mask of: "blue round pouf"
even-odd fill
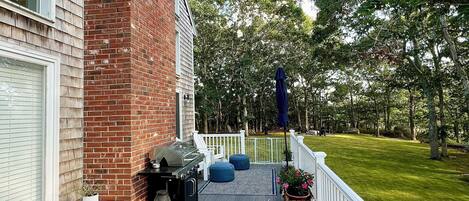
[[[232,164],[225,162],[215,162],[217,163],[213,164],[209,167],[210,177],[210,181],[215,182],[228,182],[234,180],[234,167]]]
[[[249,158],[247,155],[243,154],[234,154],[229,157],[229,162],[234,165],[235,170],[246,170],[250,168],[250,163]]]

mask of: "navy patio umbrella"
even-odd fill
[[[289,154],[288,150],[286,132],[288,121],[288,98],[286,82],[285,81],[286,77],[285,72],[283,68],[279,67],[276,71],[276,77],[275,75],[276,85],[276,97],[278,113],[278,125],[284,128],[285,153],[286,167],[287,169],[288,167],[288,154]]]

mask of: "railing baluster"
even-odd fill
[[[254,161],[257,162],[257,138],[254,138]]]

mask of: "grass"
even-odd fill
[[[458,201],[469,200],[469,184],[462,175],[469,173],[469,155],[455,150],[449,150],[452,158],[441,161],[436,161],[428,159],[429,150],[428,145],[415,142],[386,138],[380,138],[364,135],[335,135],[326,137],[306,136],[304,141],[313,151],[323,151],[327,153],[326,164],[354,190],[365,200],[379,201],[384,200],[399,200],[403,201],[432,200]],[[279,133],[274,135],[280,137]]]
[[[328,135],[327,137],[305,136],[304,142],[314,151],[322,151],[327,153],[326,164],[356,192],[365,200],[376,201],[392,200],[409,201],[430,201],[434,200],[459,201],[469,200],[469,154],[454,150],[450,150],[450,158],[439,161],[429,159],[429,148],[427,144],[421,144],[417,142],[382,137],[378,138],[367,135]],[[283,137],[283,133],[274,133],[267,135],[256,135],[251,137]]]

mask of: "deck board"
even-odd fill
[[[248,190],[241,188],[234,194],[222,194],[224,193],[216,194],[201,194],[200,191],[205,185],[207,183],[201,179],[199,181],[199,201],[278,201],[282,200],[281,196],[279,192],[279,188],[280,187],[276,186],[277,191],[277,195],[245,195],[243,192]],[[270,170],[275,169],[278,174],[279,168],[280,170],[280,165],[268,164],[270,165],[251,165],[251,169],[256,169],[263,168]],[[260,178],[255,178],[251,179],[247,178],[248,180],[243,182],[258,183],[265,183],[265,180],[271,181],[273,177],[266,177],[264,181],[255,181]],[[210,187],[209,184],[206,188]]]

